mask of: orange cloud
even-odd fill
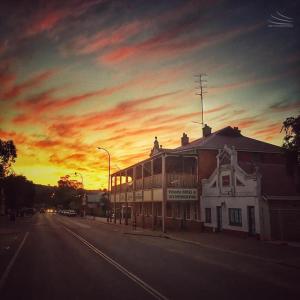
[[[59,120],[55,123],[50,126],[49,129],[52,132],[62,136],[68,134],[73,135],[80,132],[84,129],[92,129],[97,130],[106,126],[105,124],[109,124],[113,127],[117,125],[117,124],[112,125],[112,120],[119,120],[117,122],[123,122],[133,120],[139,117],[145,116],[145,114],[150,114],[155,111],[161,111],[168,108],[160,106],[153,108],[149,108],[143,107],[144,105],[157,102],[156,101],[168,96],[174,95],[179,92],[175,91],[177,92],[173,92],[156,95],[149,97],[122,102],[115,106],[109,109],[99,112],[94,113],[90,113],[79,116],[73,116],[65,117],[63,122]],[[102,125],[99,126],[100,121]]]
[[[273,123],[269,125],[262,129],[258,130],[253,133],[255,135],[260,135],[269,136],[278,135],[280,132],[282,127],[282,123]]]

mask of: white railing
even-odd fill
[[[179,174],[173,173],[175,174],[167,174],[167,186],[170,187],[187,188],[192,187],[196,187],[197,183],[197,176],[193,174]]]

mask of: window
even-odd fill
[[[199,206],[198,202],[194,204],[194,220],[198,220],[198,214]]]
[[[205,223],[211,223],[211,208],[205,208]]]
[[[230,176],[229,175],[226,175],[222,176],[222,186],[225,187],[229,186],[230,184]]]
[[[167,203],[166,206],[166,212],[167,210],[166,215],[168,217],[172,217],[172,204],[171,203]]]
[[[191,207],[190,203],[186,203],[186,219],[189,219],[187,220],[191,219],[191,214],[190,213]]]
[[[180,204],[181,203],[177,203],[176,208],[176,218],[180,218],[181,217]]]
[[[229,224],[233,226],[242,226],[242,210],[238,208],[229,208]]]

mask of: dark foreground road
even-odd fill
[[[252,257],[245,256],[156,237],[129,235],[116,226],[104,224],[78,218],[71,218],[54,215],[36,215],[22,227],[23,234],[18,254],[9,266],[8,271],[1,278],[0,299],[160,299],[300,299],[300,289],[299,284],[300,270],[295,267],[281,265]]]

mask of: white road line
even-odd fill
[[[15,262],[21,250],[24,245],[27,238],[29,234],[27,231],[23,239],[14,255],[10,261],[3,274],[0,280],[0,290],[2,289],[4,285],[9,273]]]
[[[62,220],[64,221],[60,220],[62,224],[63,223],[69,223],[79,226],[79,227],[87,229],[91,227],[90,226],[85,224],[83,224],[77,221],[66,219]]]
[[[88,247],[105,260],[112,265],[129,278],[136,283],[145,290],[152,295],[155,299],[159,299],[168,300],[168,298],[163,295],[159,292],[153,288],[137,276],[135,275],[129,271],[124,267],[115,261],[97,248],[91,244],[82,237],[74,232],[68,228],[64,226],[63,226],[65,230],[66,230],[79,240]]]

